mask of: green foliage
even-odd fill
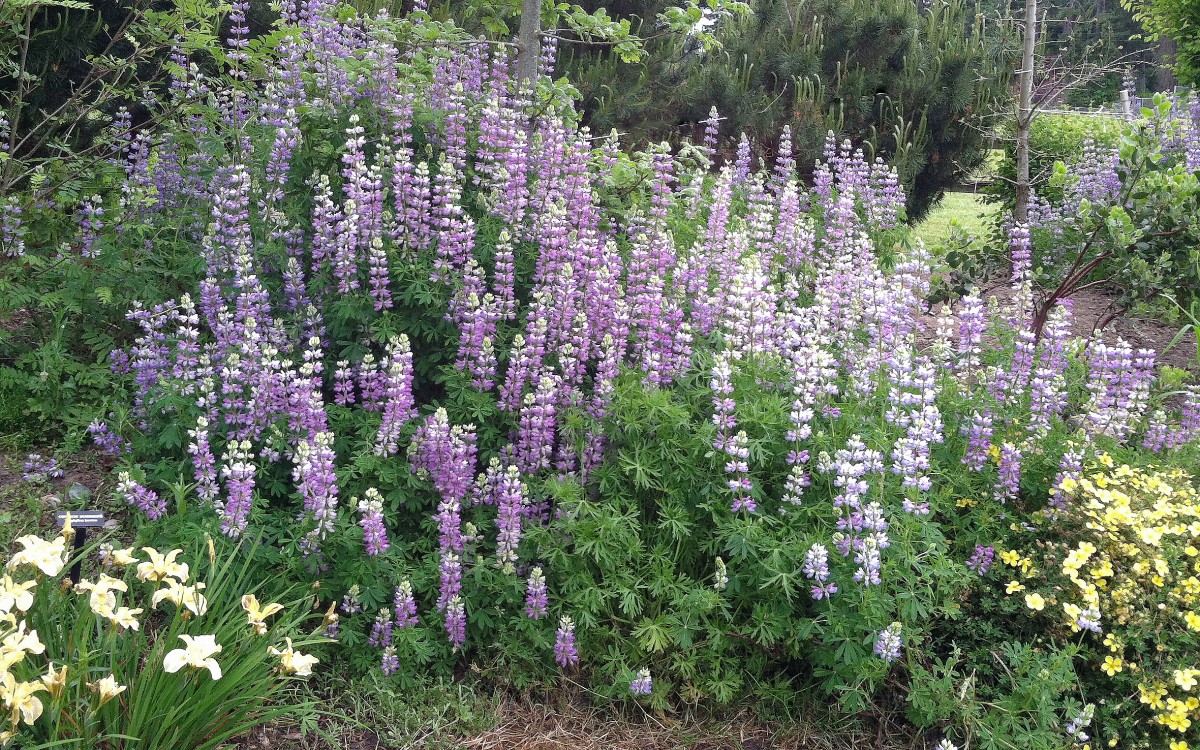
[[[1083,156],[1085,143],[1090,142],[1100,149],[1115,148],[1119,142],[1125,122],[1112,115],[1046,114],[1035,116],[1030,127],[1030,174],[1032,183],[1043,198],[1056,202],[1062,199],[1062,186],[1051,184],[1055,162],[1074,163]],[[1015,141],[1008,130],[1004,139],[1004,156],[997,169],[997,180],[987,192],[993,202],[999,202],[1005,210],[1010,209],[1014,198],[1013,188],[1016,174],[1015,157]]]
[[[1147,38],[1154,40],[1165,38],[1175,43],[1175,53],[1173,63],[1177,78],[1185,84],[1195,86],[1200,85],[1200,6],[1191,0],[1122,0],[1122,5],[1133,12],[1134,18],[1140,22],[1145,30]]]

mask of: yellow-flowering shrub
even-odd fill
[[[80,582],[66,578],[71,528],[51,541],[32,535],[17,539],[19,547],[0,572],[0,746],[13,743],[22,748],[68,746],[89,748],[190,749],[214,748],[260,724],[302,707],[290,702],[272,703],[292,675],[307,676],[318,659],[296,650],[316,641],[296,637],[309,611],[305,597],[284,604],[260,603],[255,593],[248,593],[250,560],[230,554],[218,557],[215,543],[190,563],[179,550],[101,548],[88,556]]]
[[[1191,476],[1182,470],[1145,470],[1116,464],[1104,454],[1078,478],[1066,478],[1057,489],[1061,507],[1036,520],[1036,528],[1014,535],[1021,547],[999,551],[1007,596],[1021,600],[1026,610],[1054,632],[1083,642],[1089,662],[1081,671],[1093,694],[1087,698],[1103,702],[1097,711],[1104,744],[1169,748],[1173,750],[1200,749],[1200,498]]]

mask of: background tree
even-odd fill
[[[1007,91],[1013,48],[1000,29],[990,27],[959,0],[940,0],[922,8],[912,0],[764,0],[756,4],[752,18],[711,18],[721,50],[708,53],[685,36],[655,44],[641,66],[621,66],[605,49],[593,48],[566,54],[562,69],[582,92],[594,131],[616,128],[637,143],[692,134],[714,105],[723,118],[721,133],[726,145],[746,132],[760,154],[769,156],[784,125],[792,127],[795,151],[802,169],[819,159],[827,131],[862,145],[870,157],[891,158],[907,188],[909,217],[916,220],[967,171],[979,164],[986,154],[986,140],[975,120]],[[639,13],[630,0],[603,5],[616,13]]]
[[[1200,85],[1200,4],[1193,0],[1122,0],[1124,6],[1133,12],[1134,17],[1142,24],[1149,39],[1157,41],[1168,40],[1173,43],[1174,69],[1180,82],[1192,86]]]

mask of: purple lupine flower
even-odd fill
[[[751,147],[747,135],[743,132],[741,134],[736,154],[733,175],[733,188],[741,187],[746,181],[750,173],[751,167]]]
[[[1071,300],[1064,300],[1055,306],[1048,319],[1038,350],[1037,363],[1030,380],[1030,413],[1029,432],[1035,436],[1043,436],[1049,432],[1052,420],[1060,416],[1067,405],[1066,373],[1069,363],[1066,354],[1066,345],[1070,336]]]
[[[962,377],[979,369],[983,338],[987,328],[987,320],[985,310],[978,288],[973,288],[961,301],[961,305],[958,315],[958,335],[955,353],[958,357],[955,368],[956,373]]]
[[[994,489],[994,498],[1000,502],[1004,503],[1017,497],[1020,489],[1021,466],[1023,455],[1019,447],[1011,443],[1005,442],[1001,447],[999,453],[998,479]]]
[[[902,627],[899,622],[894,622],[877,634],[873,652],[885,662],[890,664],[899,658],[901,654],[903,643],[901,631]]]
[[[701,150],[711,167],[715,156],[721,118],[715,106],[710,109],[709,117],[701,122],[704,128],[701,145]]]
[[[520,543],[522,518],[525,512],[525,494],[518,470],[515,466],[509,466],[498,481],[495,495],[498,508],[497,523],[498,532],[497,543],[497,561],[505,572],[512,573],[518,560],[517,549]]]
[[[379,610],[373,623],[371,632],[368,641],[368,645],[375,648],[385,648],[391,645],[393,633],[392,611],[386,607]]]
[[[1090,434],[1107,435],[1124,441],[1142,417],[1148,405],[1150,386],[1155,376],[1153,350],[1142,349],[1135,354],[1129,344],[1119,339],[1115,345],[1109,346],[1099,341],[1093,342],[1088,356],[1090,398],[1086,407],[1085,428]]]
[[[1063,496],[1062,484],[1067,478],[1076,481],[1082,476],[1083,468],[1084,450],[1080,447],[1068,442],[1067,448],[1060,459],[1058,471],[1049,490],[1048,510],[1053,511],[1066,509],[1066,500]]]
[[[139,509],[151,520],[156,520],[166,513],[166,500],[160,498],[157,493],[143,486],[131,478],[127,471],[118,472],[118,481],[115,489],[125,500],[129,504]]]
[[[713,393],[714,414],[712,419],[717,428],[717,435],[713,447],[723,452],[727,459],[724,470],[729,477],[728,485],[734,496],[731,508],[736,513],[743,510],[752,513],[758,509],[751,495],[753,486],[749,476],[749,459],[748,436],[744,431],[733,432],[737,422],[734,413],[731,354],[726,351],[719,354],[714,361],[710,386]]]
[[[413,386],[414,373],[411,349],[407,335],[402,334],[390,340],[382,368],[384,373],[383,414],[380,428],[375,441],[375,454],[381,456],[393,455],[397,452],[400,435],[403,428],[416,414]]]
[[[23,465],[23,480],[27,482],[46,482],[53,478],[59,478],[63,476],[63,472],[53,457],[47,458],[38,453],[29,453]]]
[[[992,564],[995,554],[995,550],[993,546],[976,545],[975,549],[965,564],[969,569],[981,576],[986,575]]]
[[[408,579],[404,579],[396,588],[393,600],[393,604],[395,616],[395,627],[400,630],[418,624],[417,607],[412,586]]]
[[[861,540],[854,557],[855,563],[859,566],[855,572],[853,578],[856,582],[861,583],[865,586],[880,585],[882,561],[879,544],[873,536],[867,536]]]
[[[465,644],[466,636],[466,614],[464,602],[460,596],[455,596],[446,604],[444,625],[454,652],[458,650]]]
[[[562,616],[556,632],[556,638],[554,647],[555,661],[564,669],[577,665],[579,661],[579,656],[575,640],[575,626],[571,618],[567,616]]]
[[[132,445],[117,432],[112,430],[107,422],[96,419],[89,424],[87,430],[97,447],[107,454],[117,456],[128,453],[132,450]]]
[[[802,571],[806,578],[813,582],[811,593],[813,599],[818,600],[828,597],[837,592],[838,588],[835,583],[829,580],[830,574],[828,562],[829,555],[828,550],[823,544],[814,543],[806,553],[804,565]]]
[[[361,591],[358,584],[353,584],[344,596],[340,606],[340,608],[344,614],[349,615],[357,614],[362,611],[360,600],[360,595]]]
[[[539,620],[548,614],[548,592],[545,578],[541,566],[535,566],[530,573],[526,586],[525,609],[526,614],[530,619]]]
[[[381,671],[386,676],[390,676],[399,670],[399,660],[396,652],[395,647],[389,645],[384,650],[381,660]]]
[[[221,475],[226,479],[226,493],[227,497],[222,510],[222,532],[231,537],[238,537],[246,527],[253,502],[256,468],[251,459],[251,445],[249,441],[233,441],[229,445],[222,461]]]
[[[961,462],[971,471],[981,471],[986,464],[993,433],[993,424],[991,414],[986,412],[973,411],[970,421],[965,421],[960,427],[960,433],[968,438],[968,445]]]
[[[641,668],[631,682],[630,687],[630,692],[634,695],[650,695],[653,690],[653,683],[651,674],[648,668]]]
[[[358,502],[358,509],[361,515],[360,525],[363,529],[365,551],[368,556],[377,556],[386,552],[389,546],[382,510],[383,506],[382,497],[375,488],[368,488],[363,499]]]
[[[83,202],[79,210],[79,234],[80,252],[83,258],[94,258],[98,256],[98,252],[95,248],[95,243],[105,225],[103,221],[104,213],[101,196],[93,195]]]

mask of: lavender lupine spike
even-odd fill
[[[131,478],[128,472],[123,471],[118,473],[118,480],[116,491],[125,498],[126,502],[142,511],[151,520],[156,520],[166,513],[166,501],[158,496],[156,492],[145,487]]]
[[[385,676],[389,676],[397,672],[400,666],[399,659],[395,647],[388,645],[384,650],[381,659],[380,669]]]
[[[23,209],[15,196],[10,196],[0,202],[0,248],[3,252],[3,256],[10,258],[19,258],[24,256],[26,247],[24,239],[27,231],[22,221]]]
[[[381,608],[373,622],[371,633],[368,639],[368,645],[372,647],[382,649],[391,646],[393,634],[393,628],[392,611],[387,608]]]
[[[985,467],[993,435],[993,420],[990,412],[985,410],[984,412],[974,411],[969,421],[964,421],[960,428],[960,433],[968,438],[968,444],[962,460],[963,464],[972,471],[980,471]]]
[[[530,619],[539,620],[548,614],[548,594],[546,582],[541,566],[535,566],[530,573],[526,584],[525,613]]]
[[[641,668],[637,673],[630,685],[630,692],[635,695],[650,695],[653,690],[653,681],[649,669],[645,668]]]
[[[806,553],[804,565],[802,571],[805,576],[812,584],[811,595],[814,600],[826,599],[839,590],[836,583],[830,580],[829,557],[828,549],[822,544],[814,543]]]
[[[396,588],[393,599],[393,606],[395,617],[395,629],[403,629],[418,624],[417,607],[412,586],[408,579],[404,579]]]
[[[894,622],[878,633],[873,651],[885,662],[890,664],[901,656],[903,643],[901,623]]]
[[[999,454],[998,479],[994,491],[995,499],[1002,503],[1014,499],[1018,496],[1020,488],[1021,466],[1023,459],[1022,452],[1019,447],[1011,443],[1006,442],[1000,447]]]
[[[222,461],[221,475],[226,479],[226,492],[227,498],[224,505],[221,528],[222,532],[231,537],[238,537],[246,527],[253,502],[256,468],[251,459],[251,445],[249,441],[230,442]]]
[[[556,636],[554,648],[555,660],[560,667],[564,669],[578,665],[579,657],[575,635],[575,626],[571,618],[567,616],[562,616],[556,631]]]
[[[720,123],[720,117],[717,108],[713,105],[707,118],[701,122],[704,128],[701,145],[701,150],[708,162],[709,166],[712,165],[717,152],[717,147]]]
[[[977,545],[971,556],[966,563],[967,568],[981,576],[986,575],[990,568],[994,559],[995,554],[995,550],[993,546]]]
[[[358,502],[358,509],[361,515],[360,524],[363,529],[365,550],[368,556],[377,556],[386,552],[389,546],[383,515],[383,498],[375,488],[368,488],[364,494],[364,498]]]
[[[1010,307],[1010,320],[1014,326],[1024,327],[1025,322],[1029,320],[1032,309],[1032,243],[1028,224],[1014,222],[1009,231],[1010,254],[1012,269],[1013,298]]]
[[[1028,430],[1035,437],[1042,437],[1049,432],[1053,419],[1060,417],[1067,404],[1068,396],[1066,384],[1066,373],[1069,363],[1066,353],[1067,343],[1070,337],[1071,310],[1070,300],[1064,300],[1054,307],[1048,319],[1037,353],[1037,361],[1030,380],[1030,416]]]
[[[776,153],[775,164],[770,183],[772,193],[777,197],[781,195],[786,185],[794,179],[796,172],[796,165],[793,153],[792,131],[790,125],[785,125],[780,134],[778,149]]]
[[[728,484],[734,496],[731,508],[735,513],[744,510],[753,513],[757,509],[755,501],[751,498],[752,485],[749,475],[749,464],[748,437],[744,431],[733,432],[737,426],[734,408],[731,358],[729,352],[721,352],[714,360],[710,385],[713,394],[714,414],[712,419],[717,428],[717,435],[714,441],[714,448],[726,455],[724,471],[729,477]]]
[[[496,494],[498,510],[497,523],[498,532],[497,545],[497,562],[506,573],[512,573],[518,560],[517,550],[521,537],[521,525],[525,510],[525,495],[519,472],[516,466],[509,466],[499,480]]]
[[[735,158],[733,177],[733,185],[735,189],[744,185],[750,173],[751,167],[751,146],[747,135],[743,132],[741,134]]]
[[[413,357],[407,335],[401,334],[389,341],[386,357],[382,363],[384,375],[383,411],[381,424],[376,439],[374,453],[380,456],[395,455],[398,450],[400,434],[406,424],[417,415],[413,391]]]
[[[1087,405],[1084,426],[1091,434],[1106,435],[1124,440],[1142,417],[1148,405],[1150,386],[1154,378],[1154,353],[1150,350],[1139,350],[1136,355],[1126,342],[1119,340],[1115,345],[1109,346],[1099,341],[1093,342],[1088,356],[1090,398]]]
[[[979,370],[983,338],[987,328],[987,319],[983,303],[978,288],[972,288],[968,294],[963,297],[958,316],[958,333],[955,353],[957,357],[955,370],[961,379]]]

